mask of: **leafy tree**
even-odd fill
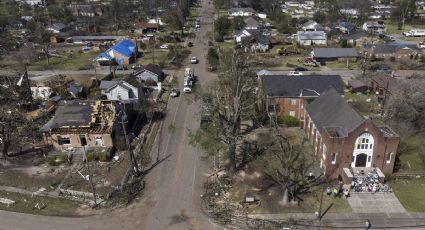
[[[182,12],[178,9],[172,9],[168,11],[167,11],[162,18],[163,21],[169,26],[171,30],[180,30],[183,35],[184,31],[185,18]]]
[[[216,40],[221,41],[223,40],[223,37],[227,35],[231,26],[231,22],[226,16],[222,16],[217,19],[214,24],[214,28],[215,32]]]
[[[217,51],[216,48],[212,47],[210,47],[208,51],[207,58],[208,63],[212,66],[214,67],[218,66],[219,62],[219,56]]]
[[[295,127],[299,126],[299,120],[295,117],[288,115],[281,117],[278,118],[278,122],[279,124],[283,124],[289,127]]]
[[[270,17],[270,18],[273,22],[274,25],[279,32],[284,33],[293,33],[295,30],[294,26],[292,25],[291,24],[292,19],[290,15],[285,13],[280,12]]]

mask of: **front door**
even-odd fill
[[[367,155],[363,153],[359,154],[356,157],[355,167],[366,167],[367,157]]]

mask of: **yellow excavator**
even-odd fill
[[[282,47],[278,49],[277,48],[277,53],[281,56],[285,56],[296,55],[300,54],[300,50],[296,44],[288,44],[290,45],[285,45]]]

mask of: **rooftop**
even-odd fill
[[[352,48],[314,48],[313,51],[314,57],[317,58],[331,58],[350,57],[358,57],[358,53],[357,53],[356,49]]]
[[[342,79],[339,75],[304,75],[300,76],[278,75],[265,75],[261,77],[263,86],[263,90],[266,95],[273,97],[317,97],[331,86],[335,88],[340,95],[344,94],[343,90],[344,86]]]
[[[327,36],[325,32],[323,31],[298,31],[297,34],[299,40],[323,40],[327,38]]]
[[[331,137],[345,137],[362,123],[364,122],[363,117],[358,114],[334,88],[330,87],[311,103],[307,105],[306,109],[309,115],[318,129],[327,130]]]

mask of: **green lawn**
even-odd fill
[[[0,203],[0,209],[3,210],[17,212],[33,214],[39,215],[60,216],[78,216],[77,212],[76,212],[80,205],[79,203],[72,201],[64,199],[58,199],[47,197],[41,197],[37,196],[31,197],[30,195],[26,195],[15,193],[0,191],[0,197],[9,199],[15,201],[15,203],[8,206],[6,204]],[[34,206],[38,203],[41,204],[42,202],[45,206],[45,208],[40,210]]]
[[[137,63],[143,65],[152,64],[155,58],[155,64],[161,63],[164,63],[164,65],[169,65],[170,60],[167,55],[168,55],[168,50],[156,50],[154,55],[152,52],[148,52],[144,53],[144,56],[138,59]]]
[[[45,59],[34,62],[31,63],[28,67],[28,69],[33,70],[57,69],[65,70],[77,70],[81,67],[83,67],[87,65],[91,65],[93,64],[93,60],[98,54],[99,56],[99,52],[94,52],[80,53],[76,52],[78,53],[74,53],[72,58],[68,58],[70,57],[64,55],[63,57],[53,57],[50,59],[50,63],[48,66]]]
[[[217,43],[220,49],[223,50],[229,50],[233,49],[236,44],[235,45],[234,41],[227,41],[223,42],[219,42]]]
[[[425,178],[414,178],[410,179],[395,179],[389,182],[389,183],[393,190],[395,194],[401,203],[408,212],[425,212]]]
[[[348,64],[348,68],[347,67],[347,62],[343,61],[333,61],[331,62],[326,62],[326,66],[334,70],[334,69],[358,69],[359,67],[358,63],[356,62],[349,62]]]
[[[412,136],[414,137],[403,137],[400,144],[399,149],[399,155],[400,165],[399,172],[421,173],[425,172],[425,164],[423,156],[423,150],[424,152],[423,143],[424,143],[422,139],[418,137]]]

